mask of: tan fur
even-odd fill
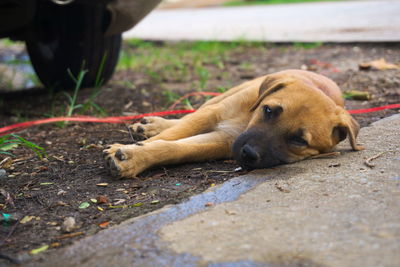
[[[131,126],[133,131],[141,133],[149,138],[140,144],[125,145],[115,144],[105,151],[109,166],[112,172],[119,176],[132,178],[147,169],[154,166],[220,159],[232,157],[232,145],[241,133],[255,129],[259,131],[267,131],[271,136],[288,135],[292,131],[303,129],[303,137],[309,143],[306,148],[289,145],[284,148],[285,162],[292,162],[319,154],[328,152],[340,141],[344,131],[349,134],[351,144],[354,150],[363,149],[355,141],[359,126],[355,121],[343,108],[343,102],[340,90],[334,82],[327,78],[314,73],[297,70],[288,70],[264,76],[242,84],[231,89],[225,93],[208,101],[195,112],[177,120],[168,120],[154,116]],[[277,105],[283,107],[283,112],[275,123],[266,123],[263,117],[262,107],[267,104],[272,106]]]

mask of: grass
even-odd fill
[[[234,6],[253,5],[257,5],[276,4],[288,4],[297,3],[316,2],[326,2],[341,1],[345,1],[343,0],[255,0],[251,1],[239,0],[235,0],[224,3],[224,6]]]
[[[20,146],[26,147],[30,149],[41,159],[47,155],[44,149],[44,148],[41,147],[17,135],[13,134],[11,134],[0,137],[0,155],[14,156],[11,151],[15,149]]]
[[[82,63],[82,67],[80,71],[76,77],[69,69],[67,71],[70,77],[74,81],[75,85],[72,95],[68,92],[62,91],[63,94],[67,97],[68,101],[67,107],[63,110],[66,117],[71,117],[74,113],[83,114],[91,113],[93,115],[107,116],[107,112],[101,107],[95,103],[95,100],[102,91],[101,85],[102,86],[104,81],[102,77],[102,73],[104,69],[105,61],[106,63],[107,54],[105,54],[102,59],[96,76],[95,84],[89,97],[81,104],[77,103],[78,94],[81,89],[82,83],[88,71],[84,69],[85,62]],[[51,112],[52,113],[48,114],[51,118],[55,116],[55,100],[54,91],[51,87],[49,90],[51,100],[53,98]],[[58,126],[63,127],[69,122],[60,122]]]
[[[304,50],[310,49],[314,49],[319,47],[323,45],[323,43],[321,42],[312,42],[308,43],[300,42],[294,42],[293,44],[294,48],[301,49],[306,49]]]
[[[234,42],[222,42],[208,41],[168,43],[168,45],[160,45],[160,43],[148,42],[136,39],[125,41],[127,48],[122,51],[117,68],[120,70],[129,70],[146,74],[154,83],[162,83],[163,81],[176,82],[186,82],[194,80],[198,82],[193,83],[193,90],[206,90],[209,80],[213,74],[210,70],[215,70],[216,74],[225,71],[225,66],[224,62],[229,59],[231,51],[244,52],[247,48],[254,47],[263,47],[265,43],[257,42],[249,42],[245,40],[238,40]]]
[[[229,80],[230,72],[225,65],[228,60],[235,60],[236,54],[243,54],[249,49],[255,48],[260,49],[267,49],[266,43],[260,42],[250,42],[244,39],[240,39],[233,42],[201,41],[193,42],[169,42],[165,43],[144,41],[137,39],[132,39],[124,41],[124,46],[121,52],[117,69],[122,70],[127,70],[147,76],[151,83],[158,84],[160,88],[165,88],[163,83],[186,83],[187,90],[194,91],[205,91],[215,89],[210,81],[215,79],[217,75],[219,79],[224,80],[224,87],[220,87],[219,90],[223,91],[230,87]],[[180,98],[181,94],[167,89],[161,89],[167,104],[172,104]],[[192,103],[185,99],[184,105],[191,109]]]

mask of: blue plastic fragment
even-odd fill
[[[4,219],[4,221],[9,221],[9,220],[11,216],[11,215],[6,213],[2,213],[2,215]]]

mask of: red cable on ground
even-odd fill
[[[87,116],[69,117],[59,117],[43,119],[38,120],[19,123],[7,126],[0,128],[0,136],[12,133],[31,127],[31,126],[44,124],[63,121],[85,122],[108,123],[126,123],[131,120],[135,120],[140,119],[144,117],[151,116],[164,116],[180,114],[185,114],[194,112],[196,110],[170,110],[159,112],[148,113],[136,115],[128,116],[120,116],[108,117],[100,118]],[[351,114],[358,114],[365,113],[374,112],[387,109],[391,109],[400,108],[400,104],[392,104],[379,107],[365,109],[351,110],[347,111]],[[197,95],[201,95],[216,96],[222,93],[210,92],[195,92],[186,95],[177,100],[169,109],[172,109],[180,102],[184,99],[191,96]]]
[[[196,110],[171,110],[167,111],[141,114],[129,116],[125,116],[109,117],[100,118],[87,116],[71,117],[57,117],[24,122],[11,125],[0,128],[0,136],[13,133],[31,127],[31,126],[44,124],[63,121],[86,122],[109,123],[126,123],[130,120],[135,120],[140,119],[144,117],[151,116],[163,116],[179,114],[185,114],[194,112]]]
[[[387,105],[379,107],[369,108],[365,109],[349,110],[347,111],[351,114],[356,114],[367,113],[374,112],[387,109],[391,109],[400,108],[400,104],[390,104],[392,105]]]

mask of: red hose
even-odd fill
[[[145,117],[150,116],[163,116],[179,114],[185,114],[194,112],[196,110],[168,110],[166,111],[149,113],[130,116],[120,116],[108,117],[100,118],[87,116],[65,117],[57,117],[24,122],[11,125],[0,128],[0,136],[16,132],[30,127],[36,125],[45,124],[55,122],[65,121],[84,122],[109,123],[127,123],[128,121],[135,120]],[[400,108],[400,104],[392,104],[379,107],[365,109],[349,110],[348,112],[351,114],[356,114],[374,112],[387,109],[391,109]],[[197,95],[204,95],[215,96],[221,93],[209,92],[194,92],[186,95],[182,97],[171,106],[171,109],[175,107],[179,102],[186,98],[190,96]]]

